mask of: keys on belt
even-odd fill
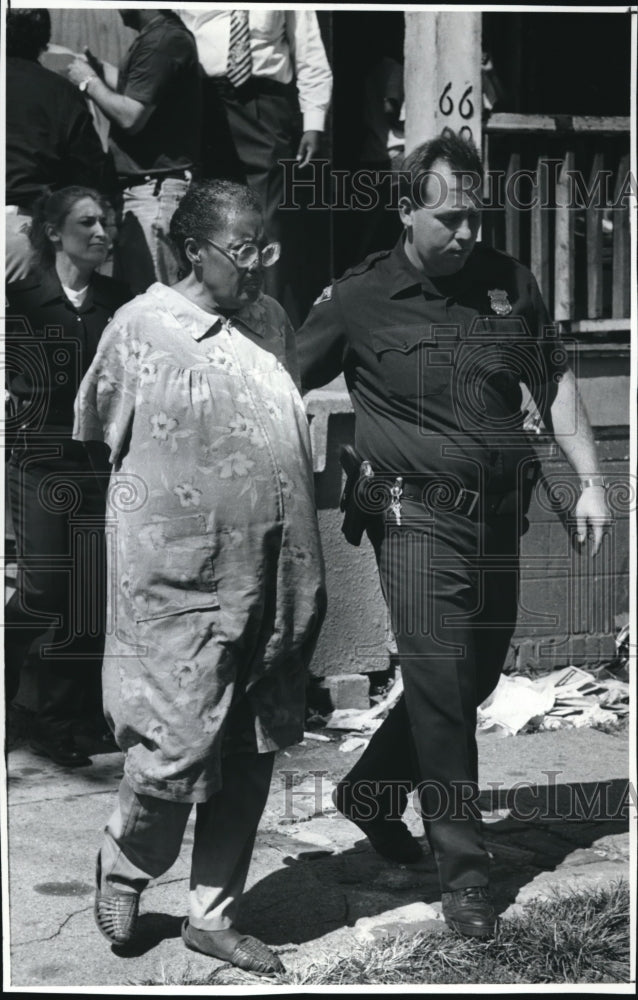
[[[345,514],[343,530],[348,541],[355,545],[360,543],[366,516],[378,516],[388,511],[397,525],[401,525],[403,517],[402,501],[413,501],[423,506],[424,510],[432,514],[452,513],[476,522],[481,517],[513,516],[521,512],[519,491],[515,490],[497,494],[485,493],[481,504],[481,495],[478,491],[459,486],[454,476],[442,474],[425,474],[416,481],[382,472],[374,472],[369,461],[362,459],[351,446],[344,446],[341,450],[341,461],[347,477],[340,504],[341,509]],[[363,496],[368,496],[369,502],[365,502],[359,494],[363,485]]]
[[[390,491],[391,495],[391,501],[389,509],[394,515],[397,525],[401,525],[401,500],[403,493],[403,477],[397,477]]]

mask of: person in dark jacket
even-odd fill
[[[74,733],[82,727],[101,736],[107,732],[100,706],[100,676],[104,623],[103,547],[104,543],[104,494],[83,446],[72,440],[73,408],[77,389],[95,354],[102,331],[117,308],[131,297],[126,286],[96,272],[107,256],[109,242],[105,226],[105,208],[97,191],[82,187],[67,187],[36,202],[30,236],[39,273],[7,286],[7,334],[6,353],[9,389],[14,415],[9,431],[14,441],[7,476],[18,563],[18,585],[5,610],[5,652],[7,703],[16,696],[22,667],[32,646],[52,628],[52,640],[39,643],[36,655],[37,716],[31,747],[63,766],[90,765],[90,758],[77,747]],[[100,746],[112,750],[108,737]]]
[[[8,11],[6,17],[6,213],[5,220],[6,242],[6,281],[13,281],[28,277],[32,266],[28,232],[34,202],[43,194],[73,184],[87,185],[105,192],[115,190],[115,173],[111,156],[103,149],[85,98],[68,80],[41,65],[38,60],[48,44],[51,32],[50,16],[46,9],[18,9]]]

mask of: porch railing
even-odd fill
[[[629,328],[630,302],[630,205],[635,203],[635,180],[629,174],[629,118],[619,117],[556,116],[494,113],[484,125],[484,156],[488,172],[487,210],[484,216],[484,236],[496,247],[507,251],[531,268],[553,317],[576,333],[604,336]]]

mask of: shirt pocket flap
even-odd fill
[[[427,344],[432,344],[432,339],[427,337],[424,323],[414,325],[397,325],[372,329],[371,334],[375,352],[380,355],[388,351],[398,351],[405,354]]]
[[[408,325],[377,328],[370,331],[381,374],[392,397],[403,400],[410,399],[417,400],[423,397],[441,394],[450,386],[454,364],[454,350],[448,346],[441,348],[427,332],[425,324]]]

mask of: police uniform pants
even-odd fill
[[[5,608],[5,662],[7,702],[17,694],[21,670],[32,645],[53,630],[38,651],[35,665],[38,726],[42,736],[65,738],[76,721],[95,723],[101,720],[101,670],[103,647],[105,602],[104,531],[104,497],[81,444],[74,442],[28,447],[19,439],[8,464],[8,483],[18,562],[18,587]],[[62,449],[62,455],[46,454],[47,446],[50,453]]]
[[[222,787],[206,801],[197,804],[191,867],[189,911],[189,922],[199,929],[213,931],[228,928],[234,924],[239,900],[244,890],[258,826],[268,796],[275,754],[246,752],[225,756],[222,763]],[[118,804],[106,827],[101,852],[102,879],[116,890],[141,892],[152,878],[156,878],[168,870],[178,857],[192,804],[169,801],[137,794],[124,778],[120,784]]]
[[[359,761],[345,779],[355,795],[358,787],[367,796],[372,783],[380,816],[401,815],[410,790],[417,787],[426,834],[437,863],[443,891],[488,884],[488,855],[483,840],[478,799],[476,708],[497,685],[515,625],[518,595],[518,534],[516,517],[504,517],[484,525],[459,515],[438,512],[433,518],[417,502],[403,501],[400,526],[390,511],[367,529],[376,553],[382,583],[397,644],[405,694],[374,735]]]

